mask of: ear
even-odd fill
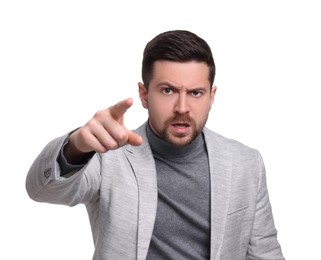
[[[210,94],[210,106],[211,108],[214,101],[214,98],[216,93],[217,87],[214,85],[213,84]]]
[[[139,90],[139,94],[141,101],[143,107],[147,109],[148,107],[148,92],[146,88],[143,83],[139,82],[138,84]]]

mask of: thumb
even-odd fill
[[[128,138],[127,143],[132,145],[135,146],[140,146],[143,142],[143,138],[139,135],[129,130],[127,130]]]
[[[128,98],[124,100],[117,103],[113,106],[110,107],[109,110],[112,117],[116,120],[117,120],[123,117],[123,116],[128,109],[129,108],[132,106],[133,102],[132,98]]]

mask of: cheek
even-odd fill
[[[168,105],[160,105],[154,104],[149,106],[149,116],[155,120],[157,123],[157,121],[160,122],[164,121],[169,114],[168,109]]]
[[[205,105],[206,106],[202,105],[196,106],[194,108],[195,115],[195,119],[198,121],[202,121],[206,118],[208,117],[209,112],[211,108],[211,105],[209,104]]]
[[[161,97],[157,96],[150,96],[148,100],[148,107],[150,115],[151,116],[158,117],[160,120],[171,114],[173,109],[171,108],[173,107],[172,102],[169,98],[165,99]]]

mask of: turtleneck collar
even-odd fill
[[[162,139],[153,132],[149,125],[149,123],[147,123],[147,127],[146,131],[148,140],[150,145],[153,152],[167,157],[184,157],[197,151],[205,149],[204,148],[204,141],[203,134],[199,134],[191,143],[185,146],[181,147],[176,146]]]

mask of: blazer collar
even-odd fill
[[[135,146],[127,146],[125,154],[133,169],[137,181],[138,189],[139,203],[138,218],[137,259],[145,259],[146,257],[153,231],[157,208],[157,180],[155,163],[146,135],[146,123],[135,131],[136,132],[143,137],[144,141],[142,145],[134,147]]]
[[[211,259],[219,259],[220,257],[221,246],[222,246],[226,222],[230,197],[231,181],[231,154],[229,149],[222,143],[222,139],[215,133],[205,128],[204,131],[205,140],[208,153],[210,170],[211,192]]]

